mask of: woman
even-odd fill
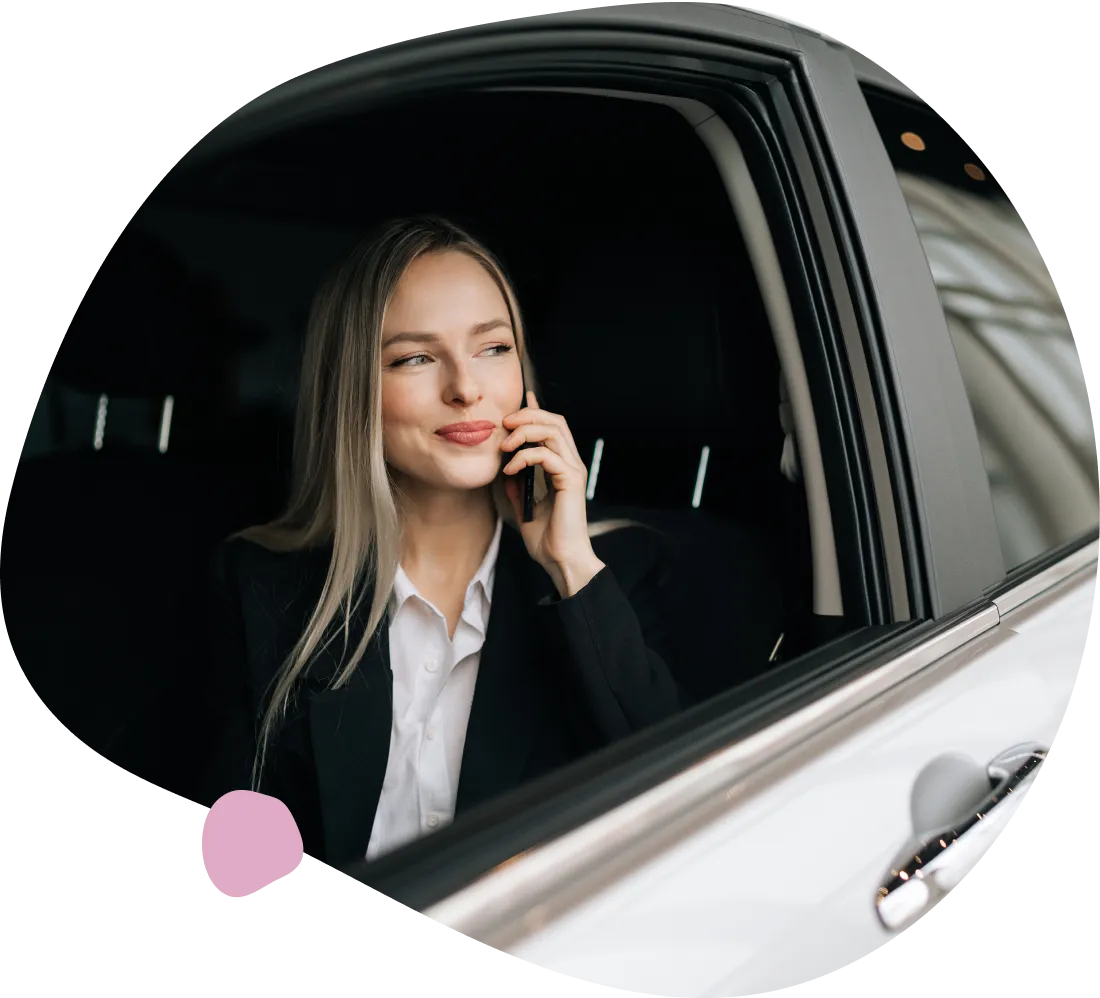
[[[587,524],[586,471],[564,418],[538,407],[529,365],[515,295],[495,258],[469,235],[442,219],[426,217],[394,221],[356,249],[317,297],[309,321],[295,439],[295,471],[291,502],[278,521],[242,532],[221,545],[214,560],[213,696],[216,746],[205,803],[233,789],[252,788],[281,799],[296,818],[307,853],[333,865],[374,857],[452,820],[458,812],[676,712],[681,702],[665,661],[659,598],[664,553],[657,533],[618,522]],[[520,471],[531,466],[536,476],[534,518],[523,523]]]

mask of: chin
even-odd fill
[[[440,487],[470,491],[484,488],[492,484],[498,473],[496,468],[481,474],[472,474],[468,472],[447,476],[446,481]]]
[[[418,478],[429,487],[449,491],[456,490],[471,491],[484,488],[492,484],[499,475],[499,465],[495,460],[483,463],[477,462],[456,466],[448,466],[440,465],[430,470],[426,469],[424,474],[415,474],[411,477]]]

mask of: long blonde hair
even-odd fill
[[[274,551],[299,551],[332,542],[332,552],[321,593],[304,630],[274,678],[258,731],[258,752],[253,764],[252,787],[258,787],[270,738],[288,706],[295,683],[312,658],[343,632],[346,656],[351,621],[372,583],[373,593],[364,635],[330,685],[342,687],[354,673],[385,613],[401,557],[402,525],[394,485],[384,459],[381,405],[381,333],[386,310],[399,281],[413,261],[427,253],[454,251],[466,253],[482,266],[498,286],[509,310],[527,388],[537,392],[537,380],[529,358],[516,296],[500,262],[486,247],[454,224],[434,215],[392,220],[361,242],[322,286],[312,304],[307,327],[294,434],[292,490],[286,510],[272,522],[243,530],[237,534]],[[493,501],[506,524],[517,527],[500,475],[492,486]],[[632,521],[609,521],[589,526],[593,536]],[[545,495],[547,488],[541,467],[536,469],[536,499]],[[324,639],[342,609],[342,627]]]

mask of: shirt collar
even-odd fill
[[[465,601],[465,611],[480,606],[475,600],[476,593],[481,593],[486,610],[491,605],[496,566],[502,532],[503,521],[498,515],[494,534],[488,549],[479,567],[467,587]],[[408,598],[413,595],[420,596],[418,591],[399,563],[389,604],[391,621]]]
[[[493,537],[485,556],[467,591],[468,600],[474,588],[479,586],[488,604],[491,604],[493,583],[495,578],[496,563],[499,551],[503,521],[498,515]]]

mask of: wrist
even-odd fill
[[[564,599],[573,596],[587,585],[597,573],[605,567],[604,563],[593,553],[586,557],[565,561],[554,565],[550,573],[560,598]]]

